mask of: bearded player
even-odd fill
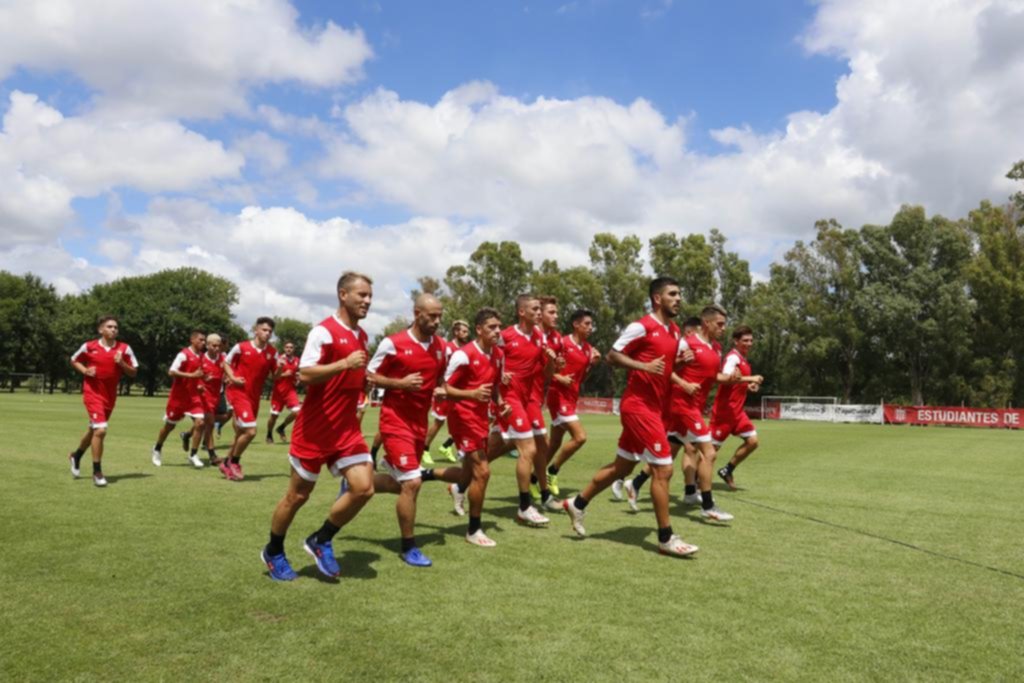
[[[198,456],[198,436],[203,433],[205,412],[203,398],[206,388],[202,380],[204,375],[201,358],[205,348],[206,336],[202,330],[193,330],[190,335],[189,345],[180,351],[175,357],[168,371],[168,376],[173,379],[165,411],[164,422],[152,450],[151,459],[154,466],[161,467],[162,448],[167,437],[184,417],[189,417],[193,422],[192,435],[193,447],[189,456],[189,462],[197,469],[203,468],[204,464]]]
[[[291,341],[286,341],[283,345],[283,354],[278,356],[277,366],[273,375],[273,388],[271,398],[270,418],[266,430],[266,444],[273,444],[273,434],[274,426],[278,417],[283,410],[288,409],[288,414],[277,429],[278,436],[284,442],[286,438],[285,430],[296,418],[301,406],[296,389],[298,382],[299,358],[295,356],[295,344]]]
[[[753,375],[748,356],[754,342],[754,332],[749,326],[738,326],[732,334],[733,346],[723,361],[722,374],[732,377],[729,381],[721,383],[717,391],[712,412],[711,427],[712,442],[717,451],[730,435],[736,435],[743,441],[725,467],[718,469],[717,474],[731,490],[736,490],[733,474],[736,468],[759,447],[756,429],[744,409],[748,390],[756,393],[765,379],[760,375]],[[734,376],[738,371],[739,377]]]
[[[271,317],[259,317],[254,326],[252,339],[235,345],[226,356],[224,365],[227,382],[226,399],[233,409],[235,434],[228,458],[218,466],[227,479],[239,481],[244,477],[240,463],[241,456],[256,435],[257,418],[264,382],[276,366],[276,349],[269,343],[275,324]]]

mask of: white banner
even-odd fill
[[[881,404],[842,404],[834,406],[834,421],[839,422],[849,422],[882,424],[884,421],[884,412]]]
[[[881,404],[842,404],[820,403],[784,403],[780,404],[780,419],[812,421],[871,423],[879,424],[883,422],[883,410]]]

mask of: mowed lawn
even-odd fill
[[[162,417],[163,399],[122,398],[112,421],[105,464],[109,487],[94,488],[85,456],[82,479],[71,479],[65,457],[85,426],[79,396],[0,395],[0,530],[0,680],[421,680],[425,681],[762,680],[1024,680],[1024,434],[1007,431],[761,422],[762,449],[736,473],[742,491],[715,490],[720,506],[737,516],[730,525],[704,524],[693,509],[673,504],[675,530],[702,549],[694,560],[659,557],[649,498],[635,515],[605,492],[587,511],[588,539],[575,539],[565,516],[554,516],[548,530],[517,527],[512,458],[496,461],[484,518],[485,529],[499,544],[491,551],[464,543],[464,518],[454,517],[443,484],[425,484],[420,500],[418,538],[436,566],[418,570],[400,562],[393,498],[381,493],[335,541],[344,574],[338,582],[321,581],[301,547],[302,538],[320,524],[338,484],[327,476],[294,524],[286,549],[301,578],[289,584],[271,582],[257,555],[267,536],[270,513],[288,481],[287,446],[256,443],[244,458],[246,481],[228,483],[214,469],[192,470],[172,436],[161,468],[152,467],[148,454]],[[560,477],[564,489],[580,488],[614,451],[617,419],[586,416],[590,442]],[[377,414],[370,413],[364,427],[372,434]],[[681,475],[672,486],[681,495]]]

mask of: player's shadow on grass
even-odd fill
[[[109,484],[113,484],[123,480],[139,479],[155,476],[148,473],[125,473],[127,474],[111,475],[105,476]]]
[[[628,526],[588,535],[587,539],[598,540],[605,540],[657,552],[659,547],[652,540],[655,536],[650,526]]]
[[[255,475],[251,474],[246,474],[243,481],[249,480],[254,481],[258,481],[269,478],[277,478],[288,477],[291,475],[284,473],[276,473],[272,474],[259,474]]]
[[[314,564],[310,564],[299,569],[296,573],[301,577],[312,578],[328,584],[336,584],[347,579],[376,579],[379,572],[371,565],[382,558],[378,553],[359,551],[345,551],[337,558],[341,569],[341,576],[335,579],[327,577],[320,573]]]

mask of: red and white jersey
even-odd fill
[[[191,373],[202,368],[202,358],[190,346],[180,350],[172,362],[169,370],[185,373]],[[170,400],[187,401],[198,393],[201,378],[184,378],[175,376],[172,380],[170,395]]]
[[[286,392],[296,387],[298,383],[298,375],[300,358],[296,356],[279,355],[277,361],[278,367],[283,372],[291,372],[292,374],[288,376],[280,376],[275,380],[274,387],[274,392]]]
[[[748,385],[745,381],[736,383],[724,383],[719,386],[715,399],[713,410],[713,419],[718,416],[725,420],[741,415],[744,411],[748,389]],[[752,370],[748,360],[734,347],[726,356],[722,364],[721,373],[730,375],[738,368],[742,376],[752,376]]]
[[[277,350],[268,344],[261,349],[257,347],[250,341],[244,341],[232,347],[225,359],[235,377],[245,379],[245,386],[239,387],[232,385],[228,387],[228,392],[245,392],[253,401],[258,402],[266,379],[276,365]]]
[[[447,350],[445,340],[435,335],[425,342],[419,342],[408,329],[383,339],[367,367],[369,372],[390,378],[399,379],[413,373],[420,373],[423,383],[418,390],[410,391],[395,389],[386,389],[382,403],[379,422],[381,434],[411,437],[416,440],[425,438],[428,427],[428,418],[434,392],[441,382],[447,362]]]
[[[454,352],[462,348],[457,342],[456,340],[448,340],[445,343],[446,363],[451,356]]]
[[[138,363],[131,348],[125,342],[115,341],[112,347],[105,346],[102,339],[87,341],[72,356],[70,361],[80,363],[87,368],[91,367],[95,368],[95,376],[91,377],[87,375],[83,377],[83,393],[87,396],[93,395],[105,399],[116,398],[117,387],[122,375],[121,367],[115,362],[115,358],[120,352],[125,362],[137,369]]]
[[[556,357],[562,355],[563,347],[563,336],[556,330],[548,332],[542,330],[541,334],[544,350],[549,349],[554,352]],[[548,378],[544,376],[543,368],[547,365],[548,359],[547,354],[544,354],[541,370],[537,375],[535,381],[533,397],[536,401],[543,398],[545,385],[548,384]]]
[[[611,348],[639,362],[650,362],[661,357],[665,363],[665,372],[658,376],[645,371],[630,370],[620,406],[622,411],[653,411],[660,415],[664,415],[668,406],[673,365],[677,354],[680,331],[674,321],[664,325],[652,313],[628,325]]]
[[[308,385],[304,404],[295,424],[292,437],[292,454],[302,456],[330,455],[351,443],[353,435],[361,432],[357,414],[360,395],[366,383],[366,367],[345,370],[325,381]],[[308,336],[299,364],[300,368],[327,365],[341,360],[358,351],[366,352],[368,339],[365,331],[360,328],[350,328],[333,314],[313,328]]]
[[[543,388],[543,370],[546,360],[544,338],[539,326],[534,326],[529,335],[521,331],[516,324],[502,331],[500,345],[504,355],[504,372],[512,375],[510,384],[501,386],[502,395],[515,394],[523,404],[531,400],[541,400]]]
[[[219,351],[215,358],[211,358],[207,352],[201,355],[202,368],[204,373],[203,381],[208,395],[219,396],[223,381],[224,374],[223,365],[225,358],[225,354]]]
[[[692,395],[687,394],[679,385],[672,384],[673,409],[699,409],[702,413],[721,367],[721,345],[716,341],[705,341],[695,334],[691,334],[679,342],[678,349],[679,354],[686,350],[691,350],[694,354],[694,360],[679,367],[678,375],[687,382],[700,384],[700,389]]]
[[[581,385],[591,365],[592,346],[586,340],[581,345],[576,343],[570,334],[561,338],[560,347],[560,354],[565,360],[565,364],[556,374],[572,377],[573,384],[567,387],[556,381],[552,381],[549,386],[548,392],[570,400],[573,404],[578,398]]]
[[[501,348],[493,347],[489,353],[484,353],[475,341],[463,346],[452,354],[445,371],[444,378],[446,384],[461,390],[472,390],[486,384],[500,383],[504,362],[504,354]],[[453,400],[448,419],[461,424],[464,430],[486,435],[489,428],[489,402],[481,402],[469,399]]]

